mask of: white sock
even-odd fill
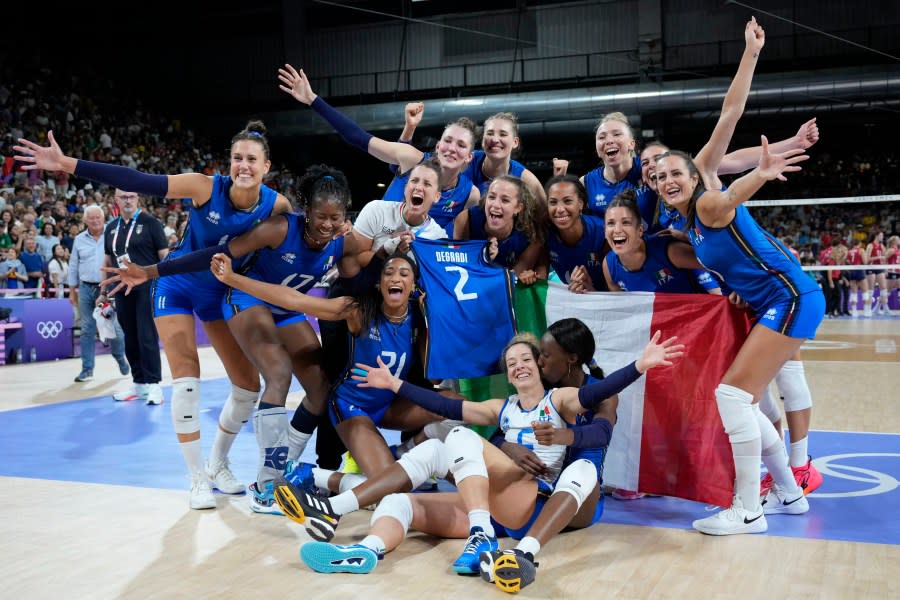
[[[348,491],[366,481],[367,477],[362,474],[344,474],[339,483],[339,487],[338,492],[341,493]]]
[[[344,515],[358,510],[359,506],[358,499],[351,489],[337,495],[329,499],[329,502],[333,511],[340,515]]]
[[[516,548],[524,552],[530,553],[532,556],[536,556],[542,547],[540,543],[535,537],[527,536],[520,540]]]
[[[385,543],[379,536],[369,534],[358,544],[372,550],[379,554],[383,554],[386,550]]]
[[[745,509],[752,513],[758,512],[760,503],[759,496],[760,462],[761,452],[760,437],[744,442],[731,443],[736,474],[735,483],[735,491]]]
[[[312,469],[314,483],[320,490],[329,490],[328,483],[329,479],[332,474],[336,473],[336,471],[316,467]]]
[[[288,460],[296,461],[303,452],[308,442],[312,435],[311,433],[302,433],[289,424],[288,429]]]
[[[187,442],[180,442],[180,446],[186,463],[191,474],[197,473],[201,473],[203,470],[200,439]]]
[[[209,458],[211,464],[218,462],[224,461],[227,457],[229,451],[237,434],[225,432],[221,428],[217,428]]]
[[[808,460],[808,437],[804,437],[803,439],[795,441],[791,440],[790,461],[790,467],[800,467],[805,466]]]
[[[470,528],[479,527],[484,531],[487,536],[491,537],[495,537],[495,531],[490,519],[490,515],[489,510],[477,509],[468,512]]]

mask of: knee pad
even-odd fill
[[[449,433],[444,443],[446,447],[449,469],[453,474],[457,485],[467,477],[478,476],[487,478],[487,470],[483,454],[483,441],[479,435],[466,427],[458,426]]]
[[[409,528],[413,518],[413,508],[408,494],[398,494],[394,493],[387,496],[379,503],[374,512],[370,521],[370,526],[375,524],[378,519],[385,517],[391,518],[399,522],[405,534]]]
[[[430,423],[424,426],[423,432],[428,439],[435,439],[443,442],[451,430],[455,427],[463,425],[463,421],[458,421],[446,419],[438,422]]]
[[[780,420],[782,416],[780,408],[770,391],[770,387],[767,385],[760,397],[758,404],[759,410],[773,423]]]
[[[719,384],[715,391],[717,406],[725,431],[729,435],[729,440],[732,444],[751,441],[760,437],[759,427],[752,409],[753,395],[739,388],[725,384]]]
[[[342,493],[346,491],[350,490],[366,481],[367,477],[362,474],[358,474],[344,473],[341,478],[338,487],[338,493]]]
[[[589,461],[584,459],[580,459],[573,462],[563,470],[558,479],[553,492],[554,495],[563,492],[568,493],[574,497],[576,501],[578,510],[582,505],[597,483],[597,471],[595,465]]]
[[[231,433],[238,433],[243,426],[249,419],[258,398],[259,392],[251,391],[232,385],[231,392],[226,401],[220,414],[219,420],[219,424],[222,429]]]
[[[443,443],[435,439],[429,439],[413,448],[402,456],[397,462],[406,473],[412,484],[412,489],[416,489],[432,476],[443,478],[447,475],[449,468],[449,462],[446,448]]]
[[[200,396],[200,379],[195,377],[185,377],[174,380],[171,398],[171,412],[174,429],[177,434],[191,434],[200,432],[199,412]]]
[[[812,400],[802,361],[789,360],[784,365],[775,378],[786,412],[793,412],[807,409],[812,407]]]

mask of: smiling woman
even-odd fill
[[[253,411],[259,392],[259,376],[224,322],[221,303],[226,287],[205,271],[200,273],[187,273],[165,279],[155,286],[153,296],[154,320],[165,349],[173,379],[172,414],[176,432],[191,478],[190,507],[196,509],[214,508],[216,503],[209,481],[225,493],[244,493],[244,487],[232,474],[228,465],[227,454],[237,433]],[[264,123],[253,120],[232,138],[230,150],[230,172],[228,176],[191,173],[172,175],[155,175],[116,165],[80,160],[64,155],[52,133],[48,131],[49,147],[44,147],[23,139],[15,149],[26,170],[62,171],[113,186],[124,191],[169,198],[190,198],[192,202],[191,216],[185,236],[169,258],[216,245],[249,229],[260,220],[290,210],[290,202],[284,197],[261,183],[270,166],[269,150]],[[200,442],[200,368],[194,333],[194,313],[202,321],[206,333],[221,360],[232,383],[231,392],[220,415],[219,424],[212,452],[205,466],[202,460]]]

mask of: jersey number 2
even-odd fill
[[[445,271],[458,273],[459,279],[454,288],[454,292],[458,301],[463,301],[477,299],[478,295],[477,292],[464,292],[463,289],[469,279],[469,275],[466,269],[460,266],[453,265],[451,266],[445,266]]]

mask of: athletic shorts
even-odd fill
[[[491,520],[495,530],[496,537],[502,537],[507,536],[517,540],[520,540],[527,535],[528,530],[531,528],[543,509],[553,490],[546,482],[538,479],[538,494],[536,500],[534,509],[526,524],[521,527],[515,529],[504,526],[492,518]],[[600,493],[593,516],[589,526],[597,523],[601,518],[604,508],[604,495]]]
[[[204,322],[210,322],[224,319],[221,304],[227,287],[215,280],[211,283],[198,279],[192,275],[173,275],[157,279],[153,288],[153,316],[158,317],[179,314],[196,314],[199,319]]]
[[[885,271],[881,270],[867,270],[864,272],[868,275],[877,275],[878,273],[882,273]]]
[[[766,306],[757,313],[757,323],[784,335],[794,338],[807,339],[814,339],[817,329],[824,317],[825,309],[825,299],[821,289],[800,295],[794,299]]]
[[[272,315],[276,327],[282,327],[307,320],[305,314],[286,310],[270,304],[240,290],[229,287],[221,303],[221,309],[225,320],[229,320],[242,311],[246,310],[254,306],[264,306],[268,308]]]
[[[354,405],[347,401],[332,395],[328,405],[328,413],[331,423],[335,428],[339,423],[354,417],[363,416],[370,418],[376,426],[380,426],[389,407],[390,403],[376,409],[369,407],[361,407]]]
[[[889,272],[886,274],[886,278],[890,280],[895,280],[900,279],[900,273],[893,272]]]
[[[847,276],[850,281],[863,281],[866,277],[866,273],[862,270],[852,270],[847,272]]]

